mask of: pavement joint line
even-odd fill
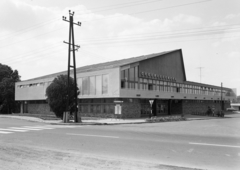
[[[199,145],[212,146],[225,147],[239,148],[240,148],[240,146],[228,145],[215,144],[201,143],[197,143],[189,142],[189,144],[195,145]]]
[[[71,135],[80,136],[84,136],[93,137],[97,137],[110,138],[120,138],[117,136],[109,136],[95,135],[81,134],[67,133],[67,135]]]

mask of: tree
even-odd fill
[[[12,70],[12,68],[6,65],[4,65],[0,63],[0,113],[11,113],[16,109],[17,103],[16,101],[15,103],[15,83],[21,80],[17,70]]]
[[[54,79],[52,83],[47,87],[46,91],[47,101],[50,107],[57,117],[63,119],[63,112],[67,110],[66,106],[67,102],[67,95],[68,91],[67,90],[67,86],[68,76],[66,75],[59,75],[58,77]],[[69,82],[69,88],[70,92],[69,101],[69,106],[70,110],[73,110],[74,106],[74,82],[73,78],[70,77]],[[77,94],[79,95],[80,91],[79,93],[79,90],[77,86]]]

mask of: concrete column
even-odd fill
[[[20,113],[23,113],[23,103],[24,105],[23,101],[21,101],[20,108]]]
[[[172,100],[170,100],[172,99],[168,100],[168,115],[171,115],[171,110]]]

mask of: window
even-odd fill
[[[82,87],[83,95],[88,95],[89,93],[89,77],[84,77],[82,83]]]
[[[164,85],[163,81],[160,81],[160,90],[163,91],[164,91],[164,88],[163,83]]]
[[[153,80],[153,90],[157,90],[156,87],[156,80]]]
[[[108,94],[108,75],[103,75],[102,78],[102,94]]]
[[[129,80],[131,81],[135,81],[134,76],[134,68],[130,68],[129,71]]]
[[[80,93],[81,96],[82,94],[82,78],[78,78],[77,81],[77,85],[79,89]]]
[[[96,76],[91,76],[90,79],[90,95],[95,95],[96,93],[96,85],[95,82],[96,84],[95,77]]]
[[[136,66],[135,69],[135,81],[138,81],[138,66]]]
[[[102,76],[100,75],[101,76],[96,76],[96,95],[101,95],[102,93]]]
[[[121,88],[126,88],[125,85],[125,70],[122,70],[121,73]]]
[[[143,79],[141,78],[139,78],[139,89],[142,90],[143,90]]]
[[[168,91],[167,84],[167,82],[164,82],[164,91]]]
[[[146,90],[148,89],[147,84],[148,86],[148,80],[147,79],[143,79],[144,83],[143,84],[143,89]]]
[[[153,80],[149,79],[148,88],[148,90],[153,90]]]
[[[160,85],[158,80],[156,80],[156,90],[160,91]]]

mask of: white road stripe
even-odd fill
[[[67,133],[67,135],[71,135],[82,136],[94,137],[98,137],[109,138],[120,138],[117,136],[107,136],[95,135],[81,134]]]
[[[10,132],[0,131],[0,134],[7,134],[12,133],[14,132]]]
[[[44,127],[38,126],[39,127],[35,126],[34,127],[28,126],[23,126],[22,128],[35,129],[55,129],[53,128],[48,127]]]
[[[212,146],[226,147],[240,148],[240,146],[228,145],[212,144],[204,143],[194,143],[190,142],[189,144],[195,145],[199,145]]]
[[[47,127],[41,126],[43,127],[39,126],[38,127],[36,126],[24,126],[22,127],[9,127],[12,129],[21,129],[34,130],[40,130],[49,129],[53,129],[55,128]]]
[[[21,128],[15,127],[11,127],[8,129],[21,130],[28,130],[26,131],[35,130],[35,131],[44,130],[42,129],[27,128]]]
[[[6,131],[19,132],[27,132],[29,130],[25,130],[15,129],[2,129],[1,127],[0,131]]]

